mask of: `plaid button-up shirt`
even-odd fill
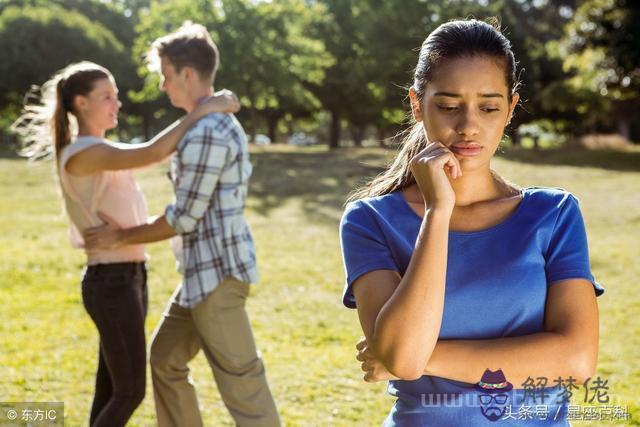
[[[245,282],[254,283],[258,281],[254,241],[243,214],[252,167],[249,159],[247,139],[243,129],[235,117],[229,114],[213,113],[203,118],[187,132],[179,144],[171,164],[171,177],[175,191],[175,200],[165,211],[166,220],[176,231],[182,240],[181,247],[177,252],[178,269],[184,275],[178,303],[185,307],[194,307],[211,292],[229,275]]]

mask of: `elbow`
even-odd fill
[[[418,370],[402,366],[397,367],[392,370],[390,368],[389,372],[396,377],[401,380],[408,381],[413,381],[417,380],[423,376],[423,369]]]
[[[196,199],[190,199],[188,200],[179,200],[168,206],[165,210],[165,216],[168,224],[174,229],[177,234],[190,234],[197,231],[209,205],[209,201],[207,198],[206,202]],[[176,189],[177,193],[188,191],[194,192],[194,189]]]
[[[583,384],[588,380],[594,376],[596,372],[596,367],[597,363],[594,357],[590,357],[590,355],[577,355],[574,359],[571,367],[572,375],[578,383]]]
[[[190,221],[186,221],[184,222],[180,222],[176,223],[176,225],[175,229],[177,233],[182,234],[188,234],[192,233],[197,230],[196,229],[196,222]]]
[[[386,365],[388,371],[394,376],[402,380],[409,381],[413,381],[418,379],[423,376],[424,370],[424,364],[421,366],[415,363],[405,361],[403,362],[399,362],[393,362]]]
[[[594,376],[596,372],[597,362],[597,349],[593,350],[582,348],[569,357],[570,365],[570,374],[575,378],[577,382],[582,384]]]
[[[174,230],[178,234],[189,234],[197,230],[198,220],[190,216],[183,214],[179,214],[172,218],[168,219],[168,223]]]
[[[423,376],[426,364],[426,360],[428,360],[428,355],[423,356],[419,354],[413,349],[408,349],[414,351],[396,351],[388,352],[387,356],[382,358],[382,363],[392,375],[402,380],[409,381],[413,381],[418,379]]]

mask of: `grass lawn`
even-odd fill
[[[343,308],[340,302],[343,274],[337,228],[346,195],[367,177],[377,173],[394,152],[371,148],[326,151],[325,147],[297,148],[275,146],[251,149],[254,169],[248,205],[248,218],[257,243],[261,283],[253,289],[248,305],[258,345],[263,353],[271,385],[285,425],[313,426],[378,426],[393,403],[382,384],[368,385],[362,381],[353,345],[361,334],[356,312]],[[0,332],[0,401],[64,401],[67,426],[87,425],[97,358],[97,333],[82,305],[79,284],[84,255],[69,246],[65,220],[51,163],[31,165],[19,159],[0,159],[0,189],[4,202],[0,206],[0,287],[2,293]],[[563,187],[579,197],[587,226],[594,274],[607,290],[599,302],[601,321],[599,375],[608,381],[611,404],[628,404],[635,425],[640,425],[640,319],[640,298],[636,289],[640,268],[637,258],[640,247],[640,152],[621,153],[554,151],[517,151],[498,156],[493,167],[516,184]],[[152,258],[149,265],[150,306],[146,332],[150,336],[179,278],[166,242],[147,246]],[[204,355],[198,355],[191,366],[198,392],[206,426],[233,425],[219,397]],[[140,172],[137,177],[148,199],[150,214],[159,214],[172,195],[163,165]],[[146,397],[129,424],[133,426],[151,426],[156,423],[149,374]],[[598,421],[573,425],[600,425]]]

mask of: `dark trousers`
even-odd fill
[[[144,323],[147,312],[148,301],[145,264],[141,262],[102,264],[87,267],[82,283],[82,294],[85,307],[97,327],[100,337],[99,360],[96,378],[96,388],[90,416],[90,426],[124,426],[144,397],[145,393],[146,361],[146,352]]]

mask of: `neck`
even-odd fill
[[[503,190],[493,176],[489,168],[472,171],[465,171],[462,176],[454,180],[450,180],[451,184],[456,196],[456,206],[467,206],[474,203],[499,198],[502,194]]]
[[[214,91],[213,86],[209,85],[203,85],[203,86],[196,88],[192,90],[188,98],[187,104],[182,108],[188,113],[192,112],[203,100],[213,95]]]
[[[501,183],[495,179],[489,168],[472,171],[465,171],[462,176],[454,180],[450,179],[452,187],[455,193],[456,200],[455,207],[461,207],[468,206],[478,202],[495,199],[506,196],[509,192],[507,188]],[[416,183],[406,189],[405,192],[408,201],[415,203],[424,203],[424,198]]]
[[[104,138],[107,129],[103,129],[95,126],[90,123],[87,123],[81,120],[78,120],[78,136],[91,136],[95,137]]]

